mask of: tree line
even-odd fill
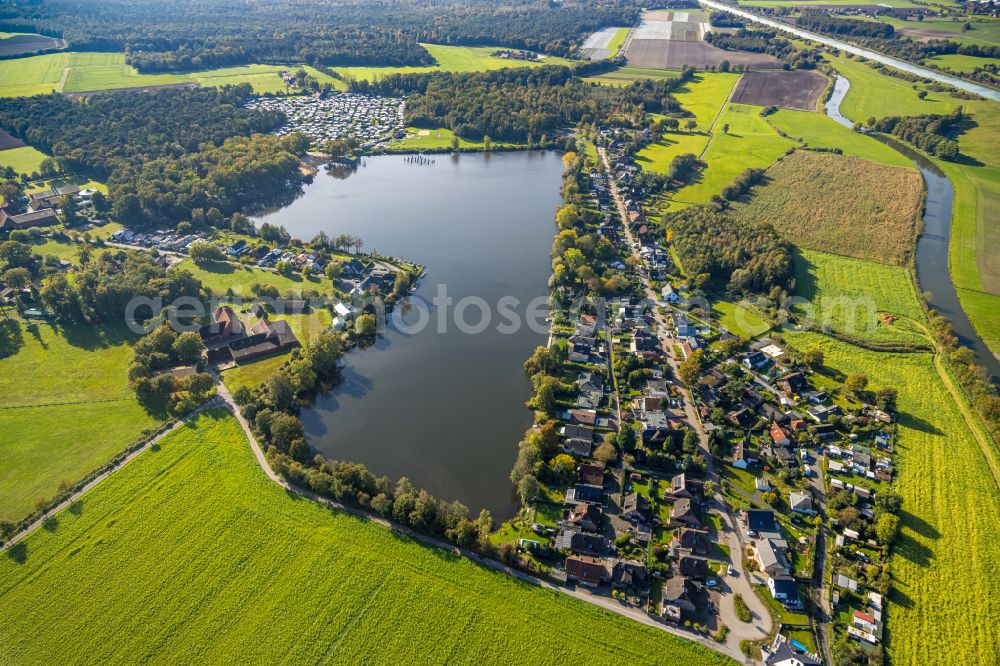
[[[429,0],[399,0],[389,3],[374,3],[361,0],[318,0],[310,3],[282,0],[259,3],[231,3],[220,0],[108,0],[98,12],[85,0],[54,0],[7,7],[0,28],[13,27],[65,38],[74,50],[125,52],[127,61],[143,72],[189,70],[259,62],[298,62],[339,66],[364,65],[431,65],[433,59],[420,42],[473,45],[500,45],[569,56],[584,35],[606,25],[631,25],[641,4],[633,0],[604,0],[597,4],[574,1],[556,3],[537,0],[457,0],[445,4]]]
[[[795,69],[814,69],[821,58],[818,49],[801,48],[781,36],[775,31],[767,29],[752,29],[742,28],[733,34],[709,32],[705,36],[705,41],[721,49],[737,51],[745,51],[769,54],[786,63],[787,67]]]
[[[956,161],[960,156],[959,146],[954,137],[960,133],[969,119],[960,108],[948,115],[930,114],[907,117],[888,117],[881,119],[870,118],[867,124],[874,131],[891,134],[939,158],[950,161]]]

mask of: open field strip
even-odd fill
[[[300,292],[304,289],[327,290],[332,286],[330,282],[325,276],[313,275],[307,278],[298,273],[291,273],[286,276],[273,270],[266,270],[258,267],[226,262],[209,262],[200,266],[190,259],[186,258],[175,268],[189,271],[207,288],[215,295],[224,295],[231,289],[236,296],[252,297],[251,286],[255,284],[270,284],[277,288],[279,293],[283,294],[289,290]]]
[[[108,663],[125,662],[140,653],[155,661],[358,661],[395,664],[401,661],[502,663],[583,660],[596,663],[728,664],[728,660],[697,646],[597,608],[533,586],[441,550],[426,547],[382,527],[289,494],[268,480],[260,471],[235,420],[214,412],[180,428],[85,496],[78,507],[59,514],[53,531],[37,531],[0,561],[0,610],[6,619],[0,630],[0,660],[41,663],[81,654]],[[582,637],[567,642],[564,629],[569,623],[582,630]]]
[[[123,331],[108,331],[102,334],[92,327],[75,326],[57,330],[45,323],[27,323],[14,318],[9,325],[18,326],[17,341],[0,360],[0,458],[0,520],[17,520],[31,512],[35,499],[53,496],[61,481],[75,482],[139,438],[143,430],[157,426],[159,422],[139,405],[127,385],[127,368],[132,358],[129,335]],[[72,369],[72,378],[67,377],[67,369]]]
[[[851,87],[842,105],[842,113],[853,120],[896,115],[945,114],[960,106],[973,115],[974,125],[958,137],[961,152],[975,161],[960,163],[932,160],[948,177],[954,188],[954,202],[949,251],[949,270],[963,308],[979,334],[994,353],[1000,353],[1000,218],[1000,157],[1000,104],[983,100],[960,100],[943,93],[927,91],[925,86],[882,75],[854,59],[831,59],[831,64],[850,81]],[[920,89],[928,93],[923,100],[916,96]]]
[[[857,0],[739,0],[738,4],[748,9],[759,7],[835,7],[839,6],[856,7],[860,4]],[[924,3],[919,1],[915,2],[908,0],[883,0],[877,3],[881,6],[897,8],[917,8],[926,4],[934,4],[951,7],[957,6],[947,0],[941,0],[937,2]]]
[[[794,257],[795,296],[809,300],[811,307],[796,307],[797,313],[805,316],[819,326],[829,326],[836,331],[872,341],[925,343],[926,339],[921,331],[907,328],[908,322],[904,320],[890,326],[878,317],[879,312],[889,313],[919,322],[926,322],[926,316],[919,304],[915,286],[909,269],[806,249],[796,249]]]
[[[822,113],[782,109],[767,118],[770,123],[786,134],[812,148],[840,148],[844,155],[859,157],[874,162],[890,166],[913,168],[913,163],[897,151],[871,138],[852,131]]]
[[[944,67],[954,71],[965,73],[970,73],[978,67],[995,66],[1000,65],[1000,58],[991,58],[971,56],[956,54],[948,54],[946,55],[935,56],[924,61],[924,65],[935,65],[939,67]]]
[[[438,64],[433,66],[381,67],[335,67],[336,71],[347,78],[362,80],[375,80],[391,74],[423,73],[435,71],[464,72],[484,71],[498,69],[531,66],[539,66],[543,64],[569,64],[567,60],[552,56],[545,56],[542,60],[535,62],[498,58],[491,55],[499,47],[479,47],[447,46],[431,44],[421,44],[434,58]]]
[[[892,354],[869,352],[814,333],[786,332],[786,341],[800,351],[816,347],[824,351],[826,365],[842,376],[855,371],[868,374],[872,387],[894,386],[900,389],[897,490],[904,497],[901,531],[890,562],[893,585],[888,613],[888,652],[893,663],[937,663],[941,646],[947,646],[950,663],[996,664],[1000,627],[992,620],[1000,615],[1000,578],[995,565],[1000,557],[1000,492],[983,452],[934,368],[930,354]]]
[[[878,21],[893,25],[902,34],[919,40],[936,39],[946,39],[964,44],[975,44],[992,46],[1000,45],[1000,21],[975,17],[959,16],[950,20],[946,19],[938,20],[910,21],[892,17],[879,17]],[[963,31],[963,26],[968,21],[973,28],[968,31]]]
[[[582,78],[583,80],[608,85],[627,85],[634,81],[647,79],[656,80],[673,79],[679,76],[679,70],[658,69],[624,66],[610,71]]]

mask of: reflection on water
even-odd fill
[[[545,336],[524,326],[512,333],[498,333],[496,315],[484,332],[470,336],[451,325],[441,334],[436,324],[439,314],[454,316],[455,305],[464,297],[477,296],[492,304],[509,295],[523,304],[546,295],[550,266],[549,251],[555,230],[553,216],[558,206],[562,161],[555,152],[522,152],[438,158],[433,165],[416,165],[396,156],[370,158],[346,181],[321,173],[293,205],[257,220],[285,226],[296,237],[311,238],[321,230],[332,236],[347,234],[363,238],[366,249],[410,259],[428,266],[415,297],[425,302],[433,324],[411,335],[389,323],[387,334],[371,348],[347,355],[343,383],[302,414],[309,444],[328,457],[362,462],[377,473],[396,478],[405,475],[440,498],[461,500],[474,511],[487,508],[503,519],[514,513],[509,472],[515,460],[517,441],[531,424],[531,413],[523,406],[531,391],[522,366],[534,347],[545,342]],[[446,314],[430,302],[442,284],[453,301]],[[420,312],[416,308],[402,311],[404,323],[412,323]],[[466,321],[478,322],[478,309],[467,308]]]

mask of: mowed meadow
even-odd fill
[[[234,418],[213,412],[182,428],[108,480],[0,560],[0,663],[63,663],[79,660],[107,663],[150,661],[165,663],[461,663],[722,664],[731,662],[707,649],[551,591],[542,590],[438,549],[427,548],[377,525],[333,511],[283,491],[261,473]]]
[[[0,520],[21,520],[33,510],[36,499],[54,497],[61,481],[72,484],[142,437],[143,431],[157,427],[160,421],[141,407],[128,387],[127,369],[132,359],[131,334],[126,329],[100,329],[83,326],[70,326],[58,329],[47,323],[31,323],[15,318],[0,323],[6,328],[0,355]]]
[[[824,351],[826,366],[840,379],[854,371],[868,374],[871,389],[889,385],[899,388],[899,437],[897,443],[898,474],[894,486],[904,499],[901,530],[890,561],[892,584],[888,614],[888,653],[892,664],[997,664],[1000,639],[1000,575],[996,569],[1000,558],[1000,481],[993,476],[983,453],[936,372],[930,354],[893,354],[870,352],[815,333],[787,332],[786,341],[799,351],[817,347]]]

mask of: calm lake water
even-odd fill
[[[321,173],[294,204],[257,220],[285,226],[294,235],[308,240],[321,230],[332,236],[345,233],[363,238],[366,249],[423,263],[428,271],[413,299],[426,303],[431,325],[410,335],[391,325],[373,348],[350,353],[345,359],[344,382],[302,415],[309,444],[329,458],[362,462],[376,473],[408,478],[441,499],[460,500],[475,513],[486,507],[500,520],[512,516],[515,509],[508,475],[515,459],[517,443],[533,419],[524,405],[531,391],[521,366],[536,345],[545,344],[545,335],[523,326],[513,333],[496,331],[502,320],[494,308],[491,325],[481,334],[462,333],[452,323],[454,306],[437,308],[431,301],[442,285],[456,304],[464,297],[479,296],[492,306],[505,296],[514,296],[522,305],[513,309],[523,317],[527,302],[546,295],[550,267],[549,250],[555,230],[554,213],[560,202],[561,157],[552,151],[491,154],[436,155],[432,165],[408,164],[402,156],[371,157],[356,173],[343,180]],[[464,319],[473,324],[480,322],[480,310],[470,306]],[[449,324],[442,334],[436,325],[442,309],[447,311]],[[407,324],[418,320],[415,310],[406,316]]]

